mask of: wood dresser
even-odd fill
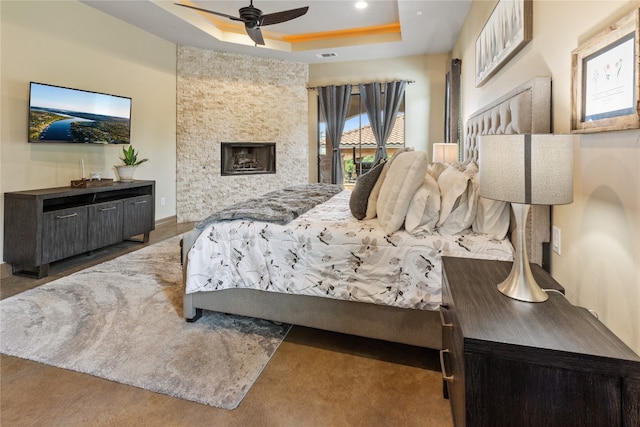
[[[640,426],[640,358],[587,310],[570,304],[561,292],[549,291],[549,301],[541,303],[521,302],[502,295],[495,286],[509,274],[511,262],[443,257],[443,301],[441,309],[443,332],[442,369],[456,426]],[[559,284],[537,265],[531,265],[534,276],[543,289],[562,289]]]
[[[138,235],[143,235],[142,242],[148,241],[150,231],[155,228],[155,181],[138,180],[130,182],[115,182],[105,186],[86,188],[63,187],[4,193],[4,261],[12,264],[13,274],[32,274],[41,277],[48,275],[48,266],[52,262],[110,245]]]

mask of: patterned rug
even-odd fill
[[[289,331],[290,326],[262,320],[207,312],[196,323],[186,323],[182,317],[182,301],[183,287],[178,236],[125,255],[0,301],[0,352],[6,354],[88,374],[153,391],[225,409],[236,408]]]

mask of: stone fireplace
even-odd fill
[[[236,175],[261,174],[276,174],[275,143],[251,143],[221,142],[221,176]]]
[[[205,49],[187,46],[178,46],[176,95],[176,216],[178,222],[197,222],[221,209],[277,189],[309,181],[309,117],[308,64]],[[277,172],[258,174],[236,174],[221,176],[221,142],[261,143],[274,141],[277,145],[277,154],[274,164]]]

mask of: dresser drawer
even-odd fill
[[[131,198],[123,201],[124,215],[123,238],[126,239],[139,234],[147,233],[155,228],[154,223],[154,198],[150,195],[145,195]]]
[[[85,206],[58,210],[44,213],[42,219],[42,246],[41,263],[48,263],[87,251],[87,234],[88,212]]]
[[[114,244],[122,241],[123,235],[123,203],[119,200],[109,202],[99,203],[88,207],[89,214],[88,237],[88,250],[92,250]]]
[[[443,335],[443,348],[441,351],[441,367],[451,406],[453,419],[455,425],[464,425],[465,407],[465,382],[463,349],[463,337],[458,319],[454,302],[445,272],[443,270],[442,304],[440,308],[440,313]]]

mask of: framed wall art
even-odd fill
[[[571,132],[576,133],[587,133],[640,128],[638,101],[640,96],[640,76],[638,59],[639,51],[639,24],[640,8],[609,27],[603,32],[588,41],[572,52],[572,103]]]
[[[476,74],[475,79],[476,87],[482,86],[519,51],[532,39],[532,23],[533,11],[532,0],[500,0],[495,7],[476,40],[475,56],[476,66]]]

